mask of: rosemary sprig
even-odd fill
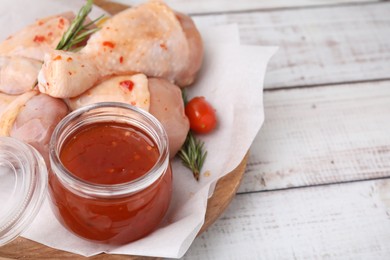
[[[198,181],[202,167],[207,156],[207,151],[204,151],[204,143],[196,138],[191,131],[189,131],[186,138],[185,142],[178,153],[178,154],[181,159],[183,164],[193,172],[194,178]]]
[[[182,161],[183,165],[190,169],[193,173],[194,178],[198,181],[200,176],[200,173],[207,155],[207,151],[204,150],[204,142],[203,142],[196,138],[194,134],[190,130],[187,135],[186,139],[178,154]],[[182,97],[185,106],[188,102],[188,100],[184,90],[182,92]]]
[[[80,10],[68,29],[64,34],[61,39],[56,48],[56,50],[75,51],[79,51],[82,47],[80,46],[76,47],[77,44],[82,42],[88,37],[92,34],[99,30],[100,28],[87,29],[87,28],[102,19],[105,16],[103,15],[92,21],[87,24],[83,25],[87,16],[91,12],[93,4],[93,0],[87,0],[87,2]],[[33,89],[38,85],[38,81],[37,79],[31,89]]]
[[[63,50],[67,51],[76,49],[77,50],[80,48],[74,48],[77,44],[85,40],[89,36],[95,32],[99,30],[99,28],[89,29],[87,28],[91,25],[103,18],[103,15],[99,17],[93,21],[85,25],[83,25],[88,14],[91,12],[93,4],[93,0],[88,0],[86,4],[82,7],[68,29],[64,34],[62,38],[58,44],[55,50]]]

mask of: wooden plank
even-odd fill
[[[185,13],[196,14],[230,12],[235,12],[253,10],[263,10],[279,8],[284,8],[305,7],[310,6],[333,5],[374,2],[376,0],[321,0],[317,1],[303,0],[296,0],[292,1],[286,0],[243,0],[239,1],[223,0],[165,0],[165,2],[175,9]],[[114,0],[113,2],[130,5],[135,5],[144,2],[144,0]]]
[[[238,23],[240,31],[242,44],[270,45],[280,46],[278,53],[273,57],[269,65],[264,88],[273,88],[324,84],[377,79],[390,78],[390,2],[352,6],[344,6],[289,10],[199,16],[195,17],[197,23],[203,25]]]
[[[243,192],[279,189],[311,185],[342,182],[390,176],[390,81],[380,81],[367,83],[340,85],[336,86],[270,91],[265,92],[264,102],[265,110],[265,122],[252,146],[246,173],[239,191]]]
[[[301,189],[293,189],[284,191],[246,194],[237,196],[223,216],[201,236],[196,239],[183,259],[388,259],[390,252],[388,244],[390,237],[390,180],[386,180],[361,182]]]

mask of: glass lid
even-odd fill
[[[7,137],[0,137],[0,246],[9,242],[21,234],[29,225],[37,214],[46,194],[47,178],[47,171],[45,163],[42,157],[33,147],[13,138]]]

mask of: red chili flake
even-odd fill
[[[180,23],[182,22],[182,18],[178,15],[175,15],[177,19]]]
[[[41,42],[45,41],[45,36],[37,35],[36,35],[33,40],[35,42]]]
[[[132,91],[134,86],[134,83],[130,80],[126,80],[122,81],[119,83],[121,87],[128,89],[130,91]]]
[[[58,28],[63,29],[64,27],[65,22],[63,18],[60,18],[58,26]]]
[[[56,61],[57,60],[61,60],[62,58],[62,56],[60,55],[58,55],[52,60]]]
[[[73,60],[71,57],[68,57],[66,61],[69,62]]]
[[[162,49],[167,50],[168,49],[166,45],[163,43],[161,43],[160,46]]]
[[[120,56],[119,61],[121,63],[123,63],[123,56]]]
[[[53,35],[53,32],[49,32],[48,35],[49,37]]]
[[[81,67],[85,67],[84,63],[83,65],[82,63]]]
[[[36,23],[40,26],[44,24],[45,22],[40,20],[41,21],[39,21]]]
[[[72,73],[72,72],[68,71],[68,73],[71,77]]]
[[[136,102],[132,101],[131,104],[132,106],[136,106]]]
[[[50,86],[49,82],[46,82],[46,85],[49,86]]]
[[[102,44],[102,45],[110,48],[114,48],[115,46],[115,44],[109,41],[104,41]]]

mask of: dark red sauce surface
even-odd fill
[[[64,166],[71,172],[78,177],[89,182],[100,184],[116,184],[128,182],[138,178],[142,176],[150,170],[157,161],[159,156],[159,152],[157,147],[144,132],[140,130],[125,124],[113,123],[97,123],[83,128],[66,140],[60,154],[60,159]]]

